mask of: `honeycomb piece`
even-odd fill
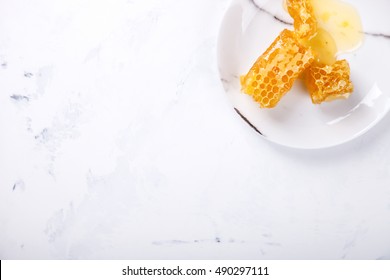
[[[302,39],[313,36],[317,30],[317,21],[314,14],[313,8],[309,0],[286,0],[287,9],[290,15],[294,20],[294,28],[298,38]]]
[[[349,97],[353,90],[353,85],[350,79],[350,68],[348,62],[345,60],[337,60],[334,64],[330,65],[326,65],[321,63],[315,63],[306,70],[305,75],[305,83],[310,93],[313,104],[319,104],[325,101],[331,101],[337,99],[345,99]]]
[[[252,96],[255,101],[259,103],[262,108],[272,108],[276,106],[285,93],[291,89],[293,83],[304,70],[310,66],[314,59],[311,49],[306,48],[299,43],[295,37],[293,31],[285,29],[280,34],[266,51],[265,53],[260,56],[249,71],[247,75],[241,77],[242,91]]]

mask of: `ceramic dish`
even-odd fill
[[[283,7],[282,0],[274,1],[234,0],[226,12],[221,26],[218,43],[218,64],[220,71],[221,80],[227,95],[238,115],[244,120],[263,137],[271,141],[282,145],[296,148],[311,149],[323,148],[337,145],[351,140],[365,133],[386,115],[390,108],[390,17],[386,14],[390,9],[390,1],[384,0],[377,0],[368,2],[363,0],[349,1],[358,11],[362,20],[365,35],[363,43],[359,49],[351,53],[341,55],[337,58],[349,60],[351,68],[351,78],[354,84],[355,90],[348,100],[339,100],[319,105],[312,104],[309,96],[301,81],[297,81],[290,92],[285,95],[275,109],[262,109],[248,95],[241,93],[239,77],[246,73],[258,56],[263,53],[277,35],[285,28],[292,29],[292,20]]]

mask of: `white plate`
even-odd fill
[[[282,0],[259,1],[247,0],[234,0],[226,13],[221,27],[218,44],[218,63],[222,82],[226,92],[236,111],[245,121],[261,135],[272,142],[295,148],[312,149],[334,146],[351,140],[365,133],[382,119],[390,109],[390,18],[387,14],[390,9],[390,1],[386,0],[364,1],[366,0],[349,1],[359,12],[366,35],[362,46],[355,52],[338,56],[348,60],[351,67],[351,78],[354,84],[355,90],[348,100],[339,100],[319,105],[313,105],[309,96],[299,80],[292,89],[279,103],[275,109],[262,109],[247,95],[240,92],[239,76],[246,73],[258,56],[262,54],[283,28],[293,29],[291,25],[292,20],[283,8]]]

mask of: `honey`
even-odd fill
[[[350,68],[348,62],[345,60],[339,60],[331,65],[322,64],[317,62],[313,63],[305,73],[305,83],[314,104],[319,104],[325,101],[332,101],[338,99],[345,99],[349,97],[353,90],[353,86],[350,80]]]
[[[311,0],[286,0],[285,5],[289,14],[291,15],[294,20],[294,30],[299,39],[309,38],[313,36],[317,31],[317,21],[315,17],[313,6],[311,4]]]
[[[363,41],[362,24],[360,17],[356,9],[352,5],[339,0],[310,0],[317,21],[318,27],[323,29],[329,33],[333,38],[337,48],[337,54],[353,51],[359,47]]]
[[[350,79],[350,68],[347,60],[337,60],[337,54],[354,50],[361,44],[363,37],[361,21],[357,11],[350,5],[338,0],[287,0],[283,3],[288,12],[294,20],[294,31],[284,29],[266,51],[260,56],[246,75],[241,77],[242,91],[248,94],[264,108],[274,108],[286,92],[290,90],[295,80],[302,76],[314,104],[319,104],[325,101],[348,98],[353,90],[353,85]]]
[[[249,95],[264,108],[274,108],[286,92],[290,90],[294,82],[311,64],[314,60],[314,56],[312,51],[299,43],[293,31],[285,29],[280,34],[266,51],[257,60],[246,75],[241,77],[242,90]]]
[[[362,25],[361,20],[357,11],[352,5],[339,0],[285,0],[284,5],[289,13],[294,18],[294,28],[301,39],[302,43],[308,47],[311,47],[316,54],[316,61],[326,64],[331,64],[335,62],[338,54],[352,51],[359,47],[363,40]]]
[[[316,61],[322,63],[329,65],[333,64],[336,60],[336,56],[338,51],[335,41],[329,32],[322,28],[318,28],[314,36],[308,39],[302,41],[305,46],[311,47],[316,56]]]

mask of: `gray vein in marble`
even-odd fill
[[[274,242],[266,242],[265,244],[269,246],[278,247],[282,246],[281,245],[280,243]]]
[[[12,191],[20,190],[23,191],[25,190],[25,184],[23,180],[19,180],[15,182],[12,188]]]
[[[180,98],[183,93],[184,87],[185,86],[193,71],[194,67],[198,66],[201,63],[198,58],[199,54],[204,53],[204,51],[212,49],[214,46],[211,44],[215,43],[211,40],[206,40],[206,41],[199,45],[191,54],[191,58],[186,65],[181,76],[178,81],[176,87],[176,98],[175,103]]]
[[[95,59],[98,60],[100,59],[100,55],[102,47],[102,44],[99,44],[98,46],[90,50],[86,56],[84,60],[84,63],[86,63],[90,61]]]
[[[226,91],[230,91],[232,81],[235,80],[239,80],[239,76],[237,75],[232,74],[230,75],[228,76],[230,77],[221,77],[220,80],[225,90]],[[220,72],[221,74],[221,71]]]
[[[173,240],[169,240],[155,241],[151,243],[154,245],[159,245],[157,246],[168,245],[180,245],[189,244],[208,243],[237,243],[241,244],[246,242],[244,241],[237,240],[233,239],[230,239],[226,241],[223,241],[221,238],[217,237],[213,238],[215,239],[205,239],[185,240],[179,240],[175,239]]]
[[[266,14],[270,16],[277,21],[283,24],[288,25],[294,25],[290,22],[288,22],[284,20],[273,14],[267,10],[262,7],[261,7],[257,4],[255,0],[250,0],[251,3],[261,12]]]
[[[34,133],[34,137],[37,145],[47,153],[46,157],[48,161],[47,164],[47,171],[54,179],[55,175],[54,168],[55,164],[58,154],[58,150],[60,149],[64,142],[77,138],[80,135],[79,126],[83,112],[83,106],[79,103],[74,103],[72,102],[65,106],[62,111],[54,116],[50,126],[44,128],[39,131]]]
[[[375,37],[379,37],[387,39],[390,39],[390,35],[381,33],[367,32],[363,32],[365,35]]]
[[[344,251],[342,257],[341,255],[341,259],[345,259],[347,258],[349,253],[351,250],[352,249],[356,247],[358,241],[361,237],[362,236],[367,233],[368,230],[364,224],[364,222],[361,222],[361,224],[357,226],[357,227],[353,235],[350,239],[345,242],[343,250]]]
[[[16,101],[27,101],[27,102],[31,99],[27,96],[23,95],[14,94],[10,96],[10,98]]]
[[[227,84],[230,82],[226,79],[224,78],[222,78],[220,79],[222,83]]]
[[[262,132],[247,119],[237,108],[234,108],[234,109],[241,118],[252,128],[258,133],[263,136],[265,136]]]
[[[228,79],[222,77],[221,79],[220,77],[220,80],[224,89],[226,92],[230,91],[230,83]]]
[[[34,75],[30,72],[24,72],[24,76],[27,78],[30,78]]]
[[[197,243],[200,241],[196,240],[191,241],[177,240],[169,240],[167,241],[155,241],[151,243],[154,245],[173,245],[186,244]]]
[[[28,116],[25,120],[26,127],[27,131],[31,133],[32,131],[33,133],[32,126],[32,119],[29,117]]]
[[[40,133],[35,136],[35,139],[39,140],[42,143],[47,142],[49,138],[49,133],[48,128],[44,128]]]
[[[1,66],[4,70],[7,66],[7,62],[2,62],[1,65]]]
[[[37,78],[38,78],[36,82],[37,84],[37,92],[39,95],[43,95],[45,92],[47,86],[52,77],[53,73],[54,66],[50,65],[52,66],[47,66],[40,68],[37,74]]]
[[[64,209],[61,209],[57,211],[53,217],[51,217],[47,223],[46,228],[44,231],[48,238],[49,242],[53,242],[60,236],[61,236],[65,228],[65,224],[64,222],[65,218]]]

